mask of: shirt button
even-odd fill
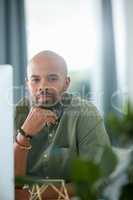
[[[49,179],[49,177],[47,176],[44,178]]]
[[[47,158],[49,156],[46,154],[44,154],[44,158]]]

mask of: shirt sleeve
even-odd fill
[[[16,106],[14,110],[14,137],[15,137],[17,133],[17,129],[19,129],[21,127],[25,120],[29,112],[28,103],[26,104],[28,105],[23,105],[24,103],[24,99],[23,101],[21,100]]]

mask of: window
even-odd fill
[[[97,45],[97,41],[98,39],[96,35],[96,28],[94,16],[93,1],[87,0],[89,1],[73,0],[69,1],[61,0],[44,0],[46,1],[41,0],[35,1],[37,0],[27,0],[26,3],[27,17],[28,47],[28,55],[30,59],[33,55],[41,50],[47,49],[55,51],[63,56],[66,60],[68,64],[70,70],[76,70],[82,68],[82,69],[87,68],[93,65],[95,61],[95,53]]]

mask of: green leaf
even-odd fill
[[[116,155],[113,151],[112,148],[111,148],[107,146],[108,147],[105,147],[101,160],[99,164],[103,177],[108,177],[115,169],[118,162],[117,156]]]
[[[120,142],[122,142],[122,145],[127,145],[132,143],[133,139],[133,105],[128,101],[126,105],[125,106],[125,112],[122,117],[115,115],[117,114],[111,113],[109,114],[107,120],[107,124],[111,131],[111,134],[115,136],[116,136],[116,133],[119,138]]]
[[[91,189],[90,185],[81,183],[77,183],[79,184],[76,184],[77,190],[77,195],[83,200],[96,200],[97,199],[97,195],[95,191],[91,190],[92,188]]]
[[[73,162],[72,167],[72,179],[77,182],[87,182],[91,184],[95,183],[101,176],[101,172],[99,166],[91,161],[82,160],[78,159],[77,159]]]

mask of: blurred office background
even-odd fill
[[[25,95],[25,89],[24,89],[26,73],[26,66],[28,61],[33,55],[42,50],[52,50],[60,54],[66,59],[72,82],[71,86],[69,90],[74,93],[91,100],[99,109],[105,119],[109,112],[114,112],[119,115],[123,114],[122,107],[127,98],[128,94],[133,100],[133,80],[132,76],[133,72],[133,58],[132,54],[133,46],[133,23],[132,19],[133,15],[133,0],[58,0],[20,0],[0,0],[0,64],[11,64],[14,68],[14,103],[16,103],[21,97]],[[112,137],[112,142],[115,142]]]

